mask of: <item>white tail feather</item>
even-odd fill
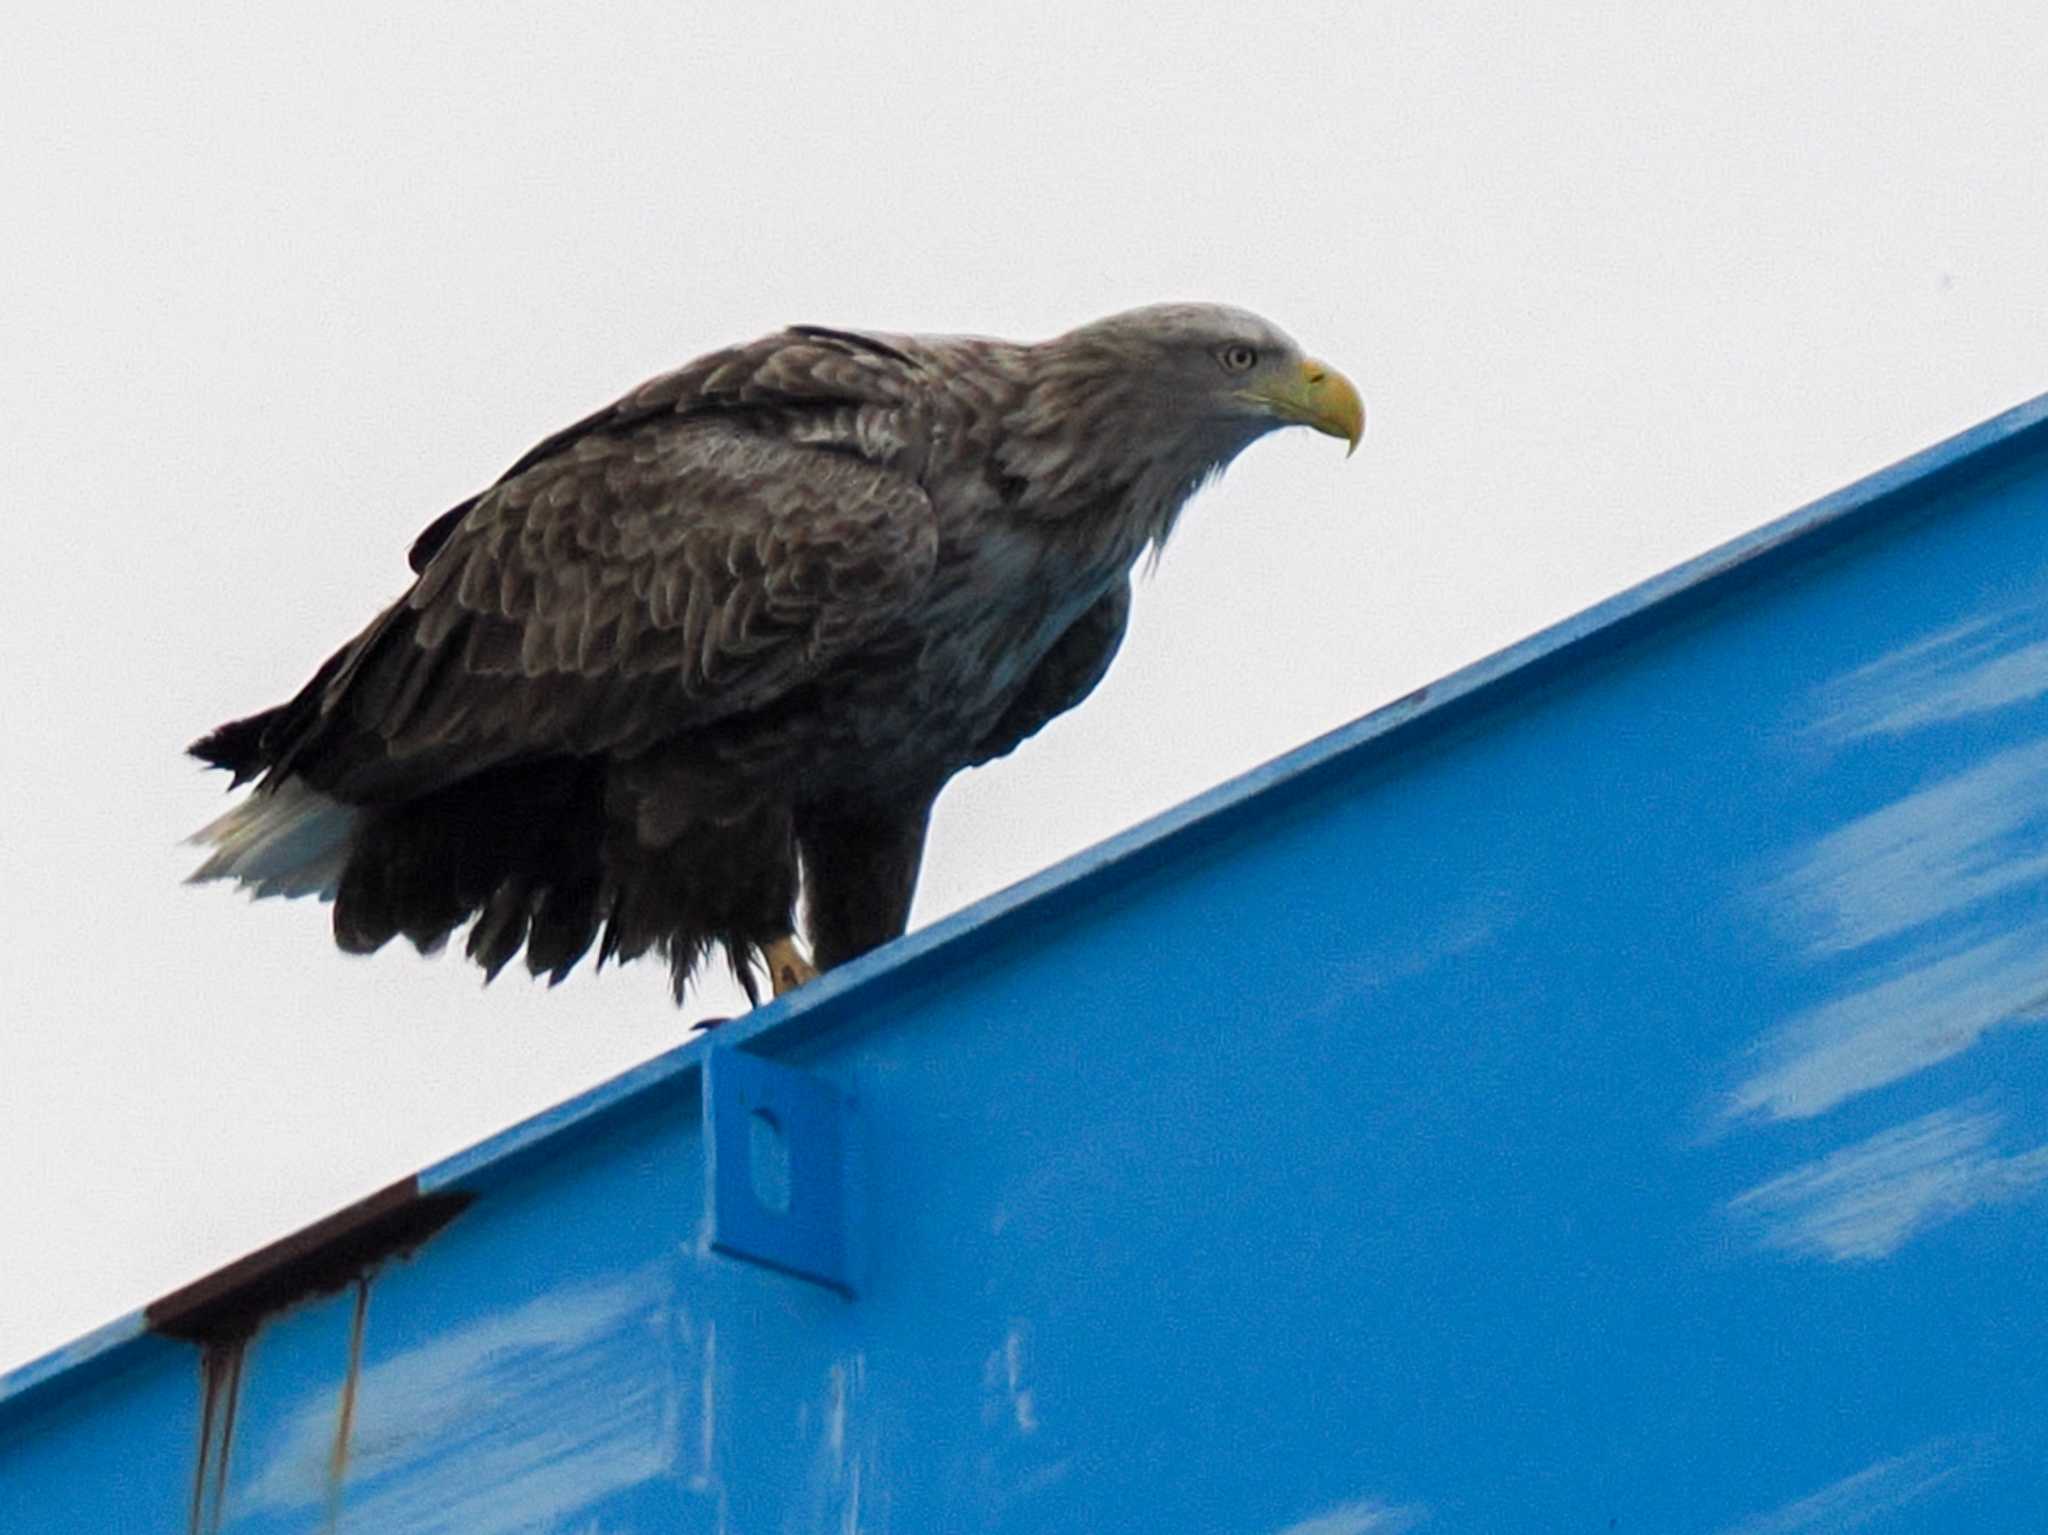
[[[261,789],[189,838],[190,843],[214,848],[212,855],[187,879],[192,883],[229,879],[248,887],[254,897],[316,895],[332,900],[351,848],[358,812],[292,779],[274,789]]]

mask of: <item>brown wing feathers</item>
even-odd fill
[[[861,450],[889,433],[872,420],[899,407],[907,358],[881,343],[818,331],[712,354],[540,443],[489,490],[438,518],[412,546],[416,583],[285,706],[224,727],[193,748],[198,755],[274,785],[290,775],[365,811],[336,894],[336,938],[346,950],[372,950],[399,933],[430,949],[474,914],[468,952],[492,974],[524,946],[530,968],[560,979],[610,918],[603,952],[624,957],[661,945],[683,977],[709,944],[787,928],[796,885],[788,826],[736,824],[683,849],[637,846],[607,812],[606,753],[629,758],[681,733],[783,696],[902,609],[929,579],[937,542],[929,504],[915,483]]]

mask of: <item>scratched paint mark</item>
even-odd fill
[[[1420,1505],[1396,1506],[1368,1497],[1346,1501],[1279,1530],[1276,1535],[1402,1535],[1424,1521],[1428,1511]]]
[[[886,1519],[877,1517],[878,1508],[886,1504],[887,1493],[876,1469],[876,1438],[862,1408],[866,1394],[866,1355],[857,1351],[830,1364],[826,1373],[820,1410],[813,1412],[807,1403],[801,1419],[805,1431],[815,1417],[819,1427],[805,1476],[807,1517],[793,1520],[793,1527],[817,1531],[837,1530],[847,1535],[886,1528]]]
[[[1020,1434],[1028,1436],[1037,1432],[1039,1423],[1034,1392],[1025,1382],[1028,1324],[1018,1321],[1008,1328],[1001,1346],[990,1353],[984,1361],[982,1420],[991,1427],[1006,1415]]]
[[[1905,1453],[1882,1460],[1784,1505],[1723,1528],[1718,1535],[1822,1535],[1861,1528],[1968,1478],[1996,1449],[1990,1440],[1961,1437],[1935,1439]],[[1924,1527],[1953,1527],[1953,1521],[1936,1521]]]
[[[528,1299],[407,1341],[407,1328],[379,1326],[379,1348],[371,1351],[366,1329],[338,1535],[524,1535],[580,1529],[617,1493],[650,1482],[686,1481],[695,1468],[699,1346],[673,1348],[673,1271],[658,1263],[589,1284],[548,1286]],[[336,1306],[326,1333],[334,1368],[285,1400],[267,1393],[260,1446],[238,1446],[231,1528],[322,1535],[348,1307]],[[708,1526],[716,1495],[707,1491],[691,1529]],[[371,1310],[392,1299],[372,1279]],[[620,1526],[604,1521],[608,1535],[625,1535]]]
[[[707,1322],[705,1328],[699,1423],[700,1435],[700,1471],[696,1480],[700,1487],[711,1487],[716,1479],[716,1407],[717,1330],[715,1322]]]
[[[2004,1116],[1980,1106],[1962,1105],[1938,1110],[1807,1163],[1740,1194],[1725,1207],[1731,1215],[1755,1225],[1760,1246],[1796,1257],[1862,1263],[1886,1258],[1919,1235],[1982,1207],[2017,1203],[2038,1196],[2048,1182],[2048,1145],[2008,1154],[1998,1150]]]
[[[829,1370],[827,1380],[827,1399],[823,1443],[830,1475],[835,1479],[843,1474],[844,1464],[846,1420],[846,1377],[843,1365],[835,1363]]]
[[[328,1459],[325,1520],[326,1531],[331,1535],[338,1529],[344,1498],[344,1491],[359,1388],[370,1283],[366,1274],[357,1280],[349,1340],[347,1365],[341,1391],[334,1439]]]
[[[2048,1005],[2048,969],[2041,956],[2048,939],[2048,922],[2022,923],[1959,952],[1936,943],[1912,950],[1874,972],[1876,979],[1856,990],[1845,985],[1825,1001],[1779,1024],[1749,1049],[1753,1069],[1721,1106],[1722,1123],[1812,1119],[1851,1099],[1928,1069],[1972,1049],[1995,1032],[2042,1025]]]
[[[1799,848],[1758,892],[1772,920],[1817,960],[1854,951],[1913,932],[1947,924],[2048,880],[2048,741],[2036,740],[2003,751],[1849,821]]]
[[[2048,613],[2038,601],[1999,612],[1985,614],[1899,647],[1869,663],[1835,677],[1817,690],[1812,717],[1803,732],[1835,746],[1876,738],[1897,737],[2036,702],[2048,693]]]
[[[1022,1326],[1013,1326],[1006,1335],[1004,1353],[1008,1390],[1015,1423],[1019,1433],[1028,1434],[1036,1432],[1038,1425],[1033,1391],[1024,1385],[1024,1340]]]

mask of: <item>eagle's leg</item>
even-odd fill
[[[803,872],[805,923],[818,970],[830,970],[904,933],[918,875],[931,807],[937,793],[906,789],[898,802],[886,807],[837,805],[800,807],[795,823]]]
[[[819,971],[804,954],[793,936],[786,934],[762,944],[761,951],[772,981],[774,995],[779,996],[817,978]]]

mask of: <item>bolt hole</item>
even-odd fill
[[[749,1120],[749,1157],[751,1189],[758,1203],[772,1213],[787,1214],[790,1203],[790,1165],[788,1145],[782,1126],[773,1114],[764,1109],[752,1111]]]

